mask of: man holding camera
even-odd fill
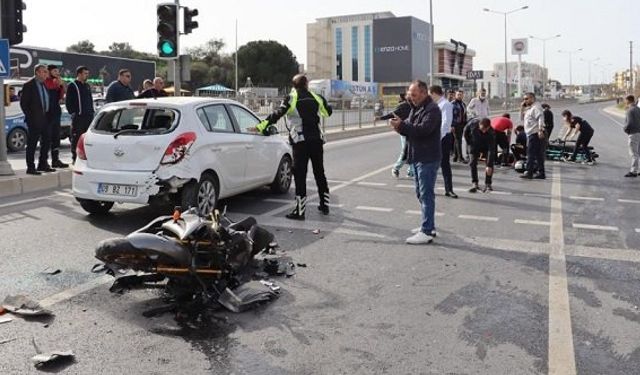
[[[526,136],[527,134],[527,155],[526,172],[520,177],[527,179],[545,179],[544,158],[545,126],[544,116],[542,108],[536,101],[535,93],[529,92],[525,94],[521,107],[521,112],[523,115],[523,120]],[[533,174],[537,168],[537,174]]]

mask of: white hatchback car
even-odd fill
[[[169,97],[156,99],[140,99],[108,104],[101,108],[87,132],[80,138],[77,148],[77,159],[73,168],[73,195],[85,210],[92,214],[103,214],[108,212],[116,202],[145,204],[158,203],[173,203],[184,207],[197,207],[200,212],[208,213],[215,207],[217,200],[267,185],[276,193],[287,193],[291,184],[292,172],[291,148],[282,136],[264,136],[254,129],[261,119],[239,103],[231,100],[190,97]]]

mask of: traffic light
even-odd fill
[[[191,9],[185,6],[184,11],[184,15],[183,19],[184,23],[184,34],[188,34],[190,33],[199,26],[198,22],[193,20],[193,18],[199,14],[198,10],[196,9]]]
[[[159,57],[166,59],[175,59],[178,57],[179,49],[178,42],[179,38],[178,17],[178,8],[176,4],[170,3],[164,3],[157,6],[157,27],[158,41],[157,48]]]
[[[20,44],[23,40],[23,34],[26,30],[26,28],[23,24],[23,18],[22,14],[26,7],[25,3],[21,0],[1,0],[1,8],[2,38],[8,39],[10,45]]]

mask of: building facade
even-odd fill
[[[455,89],[468,86],[465,84],[467,73],[473,70],[473,57],[475,57],[475,51],[468,48],[466,44],[452,40],[448,42],[435,42],[435,49],[436,61],[434,77],[436,82],[446,89]]]
[[[518,93],[518,81],[521,80],[521,94],[528,92],[534,92],[537,96],[542,97],[543,84],[545,75],[545,69],[540,65],[523,61],[521,64],[521,78],[518,77],[518,62],[507,62],[508,75],[507,79],[508,97],[515,97]],[[485,71],[483,79],[477,81],[478,89],[483,88],[487,89],[488,96],[492,98],[496,97],[505,98],[505,67],[504,63],[495,63],[493,71]]]

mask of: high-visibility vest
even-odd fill
[[[290,97],[290,106],[286,114],[290,124],[289,133],[292,143],[297,143],[305,140],[304,139],[302,125],[302,120],[298,112],[296,107],[298,99],[298,93],[296,89],[292,89],[289,95]],[[318,111],[321,117],[328,117],[329,115],[322,98],[318,95],[310,91],[309,92],[319,105]],[[320,123],[318,123],[321,139],[324,139],[324,135],[320,126]]]

